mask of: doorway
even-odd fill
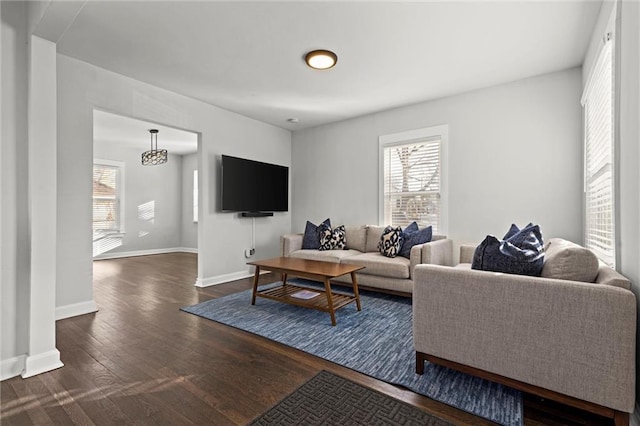
[[[95,109],[93,116],[93,177],[92,212],[93,260],[175,252],[185,252],[198,253],[198,218],[197,214],[199,195],[197,184],[198,133]],[[143,155],[154,157],[152,161],[143,161]],[[166,161],[161,157],[166,154]]]

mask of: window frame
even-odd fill
[[[118,171],[116,179],[116,191],[117,193],[116,198],[119,204],[117,213],[119,216],[117,220],[118,225],[117,229],[109,232],[104,232],[104,235],[125,234],[125,193],[124,189],[125,175],[125,162],[111,160],[94,158],[92,168],[92,177],[93,175],[93,169],[96,165],[101,166],[116,167]],[[93,194],[93,187],[92,190],[92,216],[93,214],[93,200],[96,198]],[[92,221],[92,233],[96,231],[93,230],[93,218]]]
[[[378,221],[379,225],[390,225],[384,222],[385,179],[384,164],[384,149],[407,144],[420,141],[440,139],[440,206],[439,223],[437,234],[446,235],[448,231],[448,205],[449,201],[448,180],[448,152],[449,146],[448,129],[448,125],[444,124],[379,136],[379,169],[378,202],[379,206],[378,217]]]

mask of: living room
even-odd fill
[[[280,235],[303,231],[307,219],[317,223],[329,216],[334,224],[379,224],[379,137],[446,124],[449,130],[449,145],[446,154],[446,216],[442,230],[455,244],[478,243],[488,234],[503,233],[511,223],[539,222],[544,236],[561,237],[580,243],[583,239],[583,132],[581,98],[602,34],[606,32],[614,2],[603,2],[591,16],[594,28],[582,42],[585,49],[580,62],[569,67],[472,88],[408,105],[393,105],[356,117],[340,117],[328,124],[304,127],[285,122],[278,126],[168,90],[161,85],[98,66],[100,53],[82,61],[63,52],[79,40],[68,39],[59,46],[45,35],[67,29],[35,6],[3,1],[2,66],[3,273],[2,282],[2,379],[20,374],[25,366],[24,354],[49,354],[43,365],[56,365],[54,320],[97,311],[92,284],[91,217],[87,201],[91,196],[90,166],[93,158],[93,116],[95,108],[198,133],[202,213],[198,228],[197,285],[202,287],[249,276],[244,251],[252,235],[252,221],[218,210],[217,167],[223,153],[291,167],[290,211],[256,219],[255,241],[256,259],[278,256]],[[638,5],[634,2],[619,2],[620,43],[616,47],[621,63],[619,75],[617,214],[618,256],[617,269],[632,281],[635,293],[640,279],[640,190],[638,138]],[[35,16],[44,19],[36,31],[30,30]],[[33,34],[45,41],[26,47]],[[82,8],[82,4],[68,5],[52,3],[52,7]],[[349,59],[341,54],[335,71]],[[72,25],[65,37],[77,36]],[[331,74],[314,74],[315,80]],[[52,200],[41,193],[55,194]],[[57,157],[55,164],[45,159]],[[50,155],[34,156],[35,151]],[[73,17],[79,11],[66,11]],[[153,68],[154,57],[147,58]]]

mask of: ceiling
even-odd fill
[[[238,1],[90,1],[84,3],[57,41],[58,52],[142,81],[290,130],[312,127],[369,113],[438,98],[581,65],[600,9],[601,0],[511,1],[473,1],[351,2],[329,1],[306,2]],[[333,69],[321,71],[307,68],[302,59],[308,51],[319,48],[334,50],[340,59]],[[288,118],[298,118],[298,123],[289,123]]]
[[[123,147],[138,149],[141,153],[149,149],[151,142],[150,129],[159,129],[157,140],[158,149],[167,149],[169,154],[184,155],[197,152],[197,134],[153,123],[135,119],[98,110],[94,110],[94,143],[101,144],[112,144]]]

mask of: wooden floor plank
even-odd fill
[[[2,382],[0,390],[0,421],[1,425],[48,424],[136,424],[140,425],[184,424],[242,425],[251,421],[322,370],[327,370],[416,406],[458,425],[488,425],[492,423],[425,397],[256,335],[182,312],[178,308],[252,288],[252,277],[205,288],[195,288],[197,256],[188,252],[94,261],[94,296],[99,312],[56,322],[58,348],[65,367],[27,379],[16,377]],[[525,408],[525,425],[607,425],[612,423],[580,411],[527,397]],[[260,277],[261,284],[279,280],[279,275],[265,274]]]

